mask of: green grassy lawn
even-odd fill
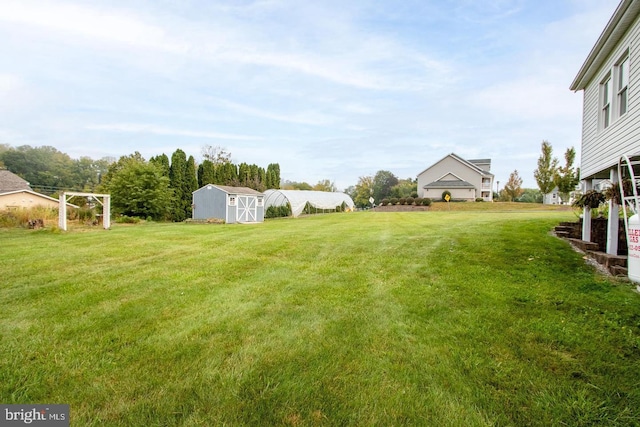
[[[631,284],[599,275],[565,242],[549,234],[556,223],[576,218],[572,211],[402,213],[359,212],[270,221],[255,225],[145,224],[66,233],[0,229],[0,403],[69,403],[72,425],[194,426],[237,425],[322,425],[541,426],[640,425],[640,298]]]

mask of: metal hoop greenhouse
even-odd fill
[[[291,208],[292,217],[297,217],[304,212],[305,207],[309,206],[317,211],[334,211],[338,208],[344,206],[346,210],[354,210],[355,205],[351,197],[344,193],[336,192],[311,191],[301,190],[279,190],[271,189],[264,192],[265,198],[265,210],[271,206],[282,206],[289,204]]]

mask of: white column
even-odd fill
[[[591,207],[585,206],[583,210],[582,238],[583,241],[591,242]],[[593,184],[592,180],[585,180],[584,183],[584,192],[588,191],[593,189]]]
[[[103,228],[105,229],[109,229],[110,227],[110,195],[105,195],[107,196],[103,196]]]
[[[62,192],[59,196],[59,222],[58,224],[59,228],[65,231],[67,230],[66,215],[67,215],[66,208],[66,197],[64,192]]]
[[[607,227],[607,239],[606,250],[607,254],[617,255],[618,249],[619,219],[619,205],[612,200],[609,200],[608,204],[609,212]],[[613,184],[618,182],[618,172],[616,168],[612,168],[610,171],[610,180]]]

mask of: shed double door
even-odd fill
[[[238,196],[237,215],[237,222],[257,222],[257,198],[252,196],[243,196]]]

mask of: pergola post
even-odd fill
[[[62,192],[59,197],[59,228],[65,231],[67,230],[66,212],[67,212],[66,206],[68,198],[76,196],[83,197],[91,197],[95,199],[103,206],[103,229],[110,229],[110,194],[101,194],[77,192]],[[103,198],[102,202],[97,198]]]
[[[67,211],[66,207],[67,203],[66,202],[66,197],[64,192],[62,192],[59,196],[59,219],[58,224],[59,228],[65,231],[67,230],[67,225],[66,221]]]

